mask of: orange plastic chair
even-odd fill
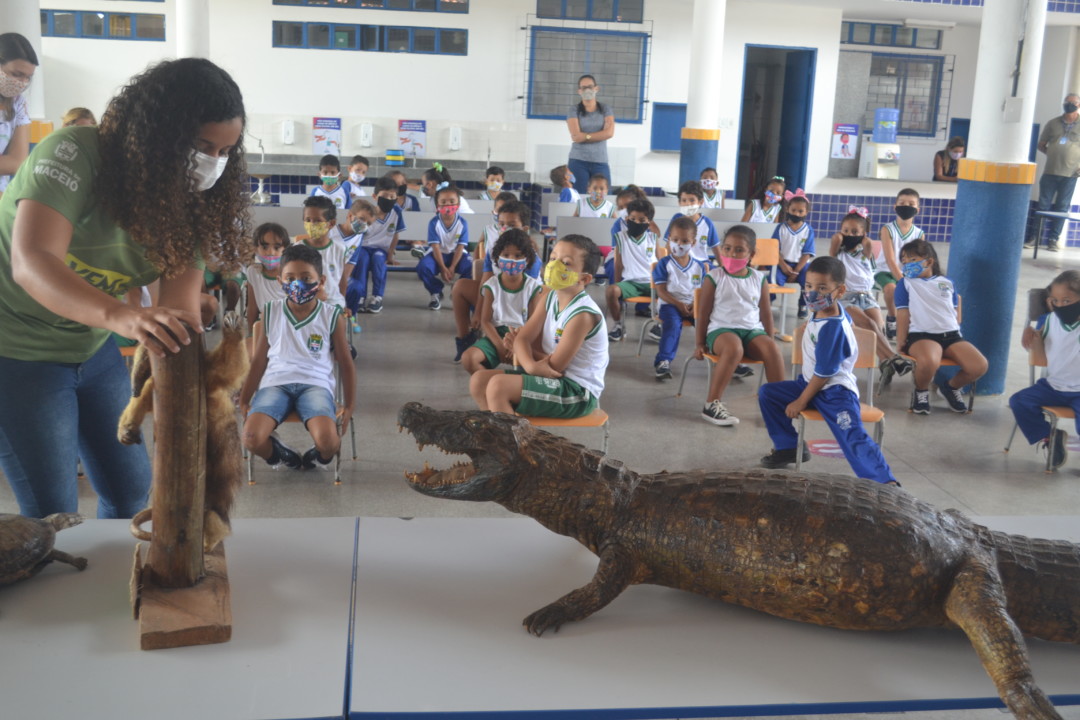
[[[1061,420],[1075,420],[1075,413],[1070,407],[1060,406],[1041,406],[1041,410],[1050,425],[1045,473],[1053,473],[1052,461],[1057,440],[1056,431]],[[1034,384],[1036,380],[1036,368],[1046,368],[1048,363],[1045,353],[1045,349],[1041,347],[1032,347],[1028,352],[1030,384]],[[1019,425],[1015,423],[1003,452],[1008,453]]]
[[[973,411],[973,407],[975,399],[976,382],[971,382],[971,389],[969,394],[967,414],[969,414]],[[942,357],[939,367],[959,367],[958,363],[949,358]],[[962,319],[962,298],[957,293],[957,319],[959,323]],[[904,353],[900,353],[903,358],[910,360],[914,363],[916,362],[915,358]],[[879,395],[883,388],[880,385],[878,389]]]
[[[609,416],[605,411],[598,407],[590,413],[581,417],[568,419],[536,416],[521,416],[531,424],[538,427],[599,427],[603,429],[603,440],[601,452],[607,454],[609,438]]]
[[[778,338],[789,343],[793,339],[786,333],[786,296],[801,292],[801,288],[788,285],[781,286],[775,283],[775,273],[780,259],[779,240],[769,237],[764,237],[756,239],[756,249],[750,263],[755,266],[770,266],[768,293],[781,295],[781,301]]]
[[[688,367],[691,361],[695,359],[691,353],[684,363],[677,392],[675,397],[681,397]],[[762,365],[762,369],[759,375],[759,381],[758,386],[760,389],[764,376],[764,366],[763,361],[749,358],[744,355],[740,363],[745,364],[749,364]],[[703,358],[711,364],[716,364],[719,360],[719,356],[709,353],[705,353]],[[694,308],[699,307],[701,288],[696,288],[694,294]],[[684,325],[689,325],[689,322],[684,322]]]

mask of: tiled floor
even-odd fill
[[[273,472],[257,461],[255,487],[243,486],[235,515],[265,517],[324,516],[501,516],[509,513],[496,505],[436,501],[409,490],[402,478],[403,469],[421,467],[425,459],[437,466],[445,458],[431,449],[420,453],[408,435],[398,433],[394,419],[400,405],[413,399],[440,408],[471,409],[465,371],[451,362],[453,323],[449,302],[438,313],[426,310],[428,298],[414,276],[393,273],[382,315],[361,315],[362,332],[356,336],[359,397],[356,404],[358,461],[344,463],[344,485],[335,488],[328,473]],[[1026,355],[1017,342],[1026,306],[1025,292],[1018,292],[1006,396],[979,397],[972,416],[949,413],[940,399],[933,399],[933,413],[927,417],[907,413],[911,380],[901,377],[876,401],[887,413],[884,453],[906,490],[940,507],[982,515],[1053,514],[1080,515],[1080,445],[1069,426],[1071,456],[1066,466],[1054,475],[1043,474],[1044,458],[1018,437],[1008,456],[1002,450],[1013,424],[1006,397],[1028,383]],[[754,398],[758,380],[733,381],[724,400],[742,422],[736,428],[716,428],[698,417],[707,380],[704,364],[692,362],[683,398],[674,398],[677,380],[658,384],[651,375],[655,344],[646,343],[642,358],[635,357],[639,319],[630,318],[627,326],[633,339],[613,346],[602,405],[611,416],[610,454],[637,471],[754,465],[771,447]],[[1020,288],[1043,286],[1062,269],[1080,268],[1080,249],[1042,253],[1034,262],[1027,251],[1022,262]],[[814,456],[807,470],[849,473],[844,460]],[[280,432],[285,441],[301,451],[311,445],[300,425],[287,425]],[[997,718],[998,711],[923,713],[924,717]],[[584,444],[599,445],[600,430],[579,429],[571,437]],[[7,485],[0,482],[0,512],[18,511]],[[96,512],[92,490],[83,486],[79,509],[92,517]],[[680,369],[693,340],[686,332],[674,368]],[[1064,716],[1080,720],[1080,708],[1063,708]],[[827,429],[813,428],[811,438],[828,439]],[[947,245],[938,248],[947,266]],[[781,346],[786,359],[790,359],[790,345]]]

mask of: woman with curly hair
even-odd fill
[[[111,101],[98,127],[78,126],[57,130],[36,146],[0,200],[0,407],[0,465],[25,515],[40,516],[77,509],[76,464],[80,458],[99,499],[98,517],[130,517],[146,505],[151,472],[144,446],[122,446],[115,437],[117,422],[130,392],[127,372],[110,332],[139,341],[159,357],[193,340],[184,324],[199,332],[202,259],[210,256],[226,270],[238,268],[247,226],[246,176],[242,142],[245,116],[241,92],[228,74],[207,60],[188,58],[157,64],[135,78]],[[119,300],[129,289],[160,279],[159,306],[126,305]]]

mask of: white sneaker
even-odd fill
[[[730,413],[724,405],[717,399],[705,405],[701,414],[704,419],[716,425],[723,426],[731,426],[739,424],[739,419]]]

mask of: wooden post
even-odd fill
[[[152,504],[153,508],[152,540],[147,560],[155,584],[161,587],[174,588],[192,587],[204,574],[203,543],[202,545],[205,486],[206,429],[206,403],[202,337],[188,330],[194,340],[177,354],[151,360],[154,383],[154,407],[155,437]]]

